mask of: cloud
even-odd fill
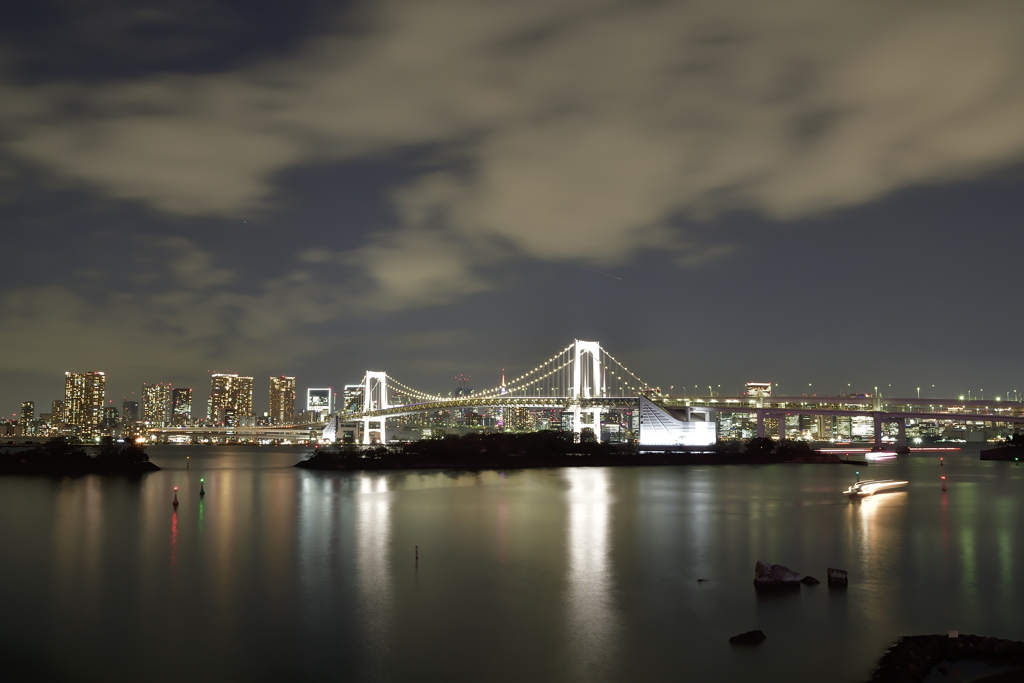
[[[0,372],[52,372],[55,358],[70,368],[102,369],[116,366],[122,374],[143,377],[175,375],[202,362],[212,365],[228,362],[234,367],[263,368],[269,360],[286,365],[323,352],[323,341],[305,333],[318,324],[344,312],[342,289],[312,282],[311,275],[298,268],[277,277],[264,277],[248,294],[236,286],[236,273],[218,265],[216,257],[190,241],[174,237],[140,242],[136,258],[121,264],[116,275],[121,286],[83,288],[64,284],[10,287],[0,297],[0,347],[6,351],[0,357]]]
[[[701,0],[683,3],[525,1],[506,5],[467,0],[391,0],[366,8],[368,32],[316,39],[287,59],[206,76],[170,76],[96,86],[57,85],[4,88],[3,146],[8,152],[122,199],[142,201],[169,213],[235,215],[256,212],[273,200],[278,174],[302,163],[342,162],[424,146],[441,152],[439,164],[393,195],[402,222],[389,233],[370,235],[341,261],[375,286],[369,296],[381,309],[435,303],[488,287],[486,269],[504,254],[614,264],[650,247],[672,251],[684,265],[726,250],[722,245],[698,245],[677,227],[682,217],[698,221],[738,207],[783,220],[870,202],[903,187],[970,178],[1021,160],[1024,147],[1024,6],[1012,1],[924,2]]]

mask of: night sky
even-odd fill
[[[115,405],[149,381],[196,388],[196,413],[204,413],[211,371],[253,375],[257,410],[266,410],[267,375],[296,375],[299,388],[357,383],[366,369],[382,370],[419,389],[447,393],[466,372],[480,390],[538,364],[576,339],[596,340],[652,385],[735,391],[744,381],[775,381],[783,394],[881,390],[893,396],[977,394],[990,398],[1024,387],[1021,369],[1024,191],[1024,2],[721,0],[682,2],[594,0],[303,2],[160,0],[147,3],[16,0],[0,5],[0,221],[4,235],[0,316],[0,411],[9,415],[28,399],[43,413],[62,394],[64,371],[103,370]]]

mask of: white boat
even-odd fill
[[[870,461],[887,460],[897,459],[898,455],[895,451],[870,451],[865,454],[865,459]]]
[[[910,483],[904,480],[883,479],[885,480],[875,480],[857,481],[842,493],[848,496],[855,498],[860,498],[869,496],[881,491],[886,491],[904,487]]]

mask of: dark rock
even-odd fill
[[[754,630],[733,636],[729,639],[729,643],[733,645],[756,645],[764,641],[766,637],[762,631],[758,630]]]
[[[801,579],[801,583],[808,585],[813,585],[820,584],[819,580],[811,576],[805,576]]]
[[[943,675],[950,675],[950,663],[963,659],[987,663],[994,667],[1011,667],[1011,669],[984,680],[1020,680],[1024,669],[1017,668],[1024,665],[1024,643],[1016,641],[962,634],[952,630],[946,635],[905,636],[884,653],[870,681],[899,683],[924,680],[930,672],[935,671]]]
[[[827,568],[827,581],[830,586],[836,585],[841,586],[846,586],[848,583],[848,576],[846,571],[844,570],[832,568]]]
[[[758,560],[755,566],[755,575],[754,584],[757,586],[782,586],[800,583],[802,575],[784,566],[771,564]]]

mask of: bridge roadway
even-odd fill
[[[1024,421],[1024,403],[995,401],[962,401],[958,399],[929,399],[829,397],[820,396],[774,397],[712,397],[708,396],[680,397],[652,396],[651,400],[664,408],[707,407],[728,412],[753,413],[760,409],[775,411],[786,411],[792,414],[816,414],[869,416],[875,412],[927,419],[950,419],[1009,422]],[[477,398],[470,396],[432,402],[409,404],[370,411],[363,411],[344,414],[345,421],[364,419],[396,417],[430,411],[479,407],[521,407],[559,409],[567,409],[577,404],[583,409],[598,407],[609,409],[637,407],[637,396],[582,398],[577,401],[566,397],[495,397]],[[912,406],[928,407],[929,410],[907,410]],[[858,409],[851,406],[865,406]]]
[[[906,444],[906,419],[1024,424],[1024,405],[1020,402],[985,401],[963,401],[959,399],[914,399],[870,397],[801,397],[698,397],[667,400],[661,403],[664,407],[705,406],[721,411],[741,413],[757,413],[757,436],[763,438],[765,434],[765,419],[769,417],[786,417],[794,415],[811,415],[869,417],[873,419],[875,445],[882,446],[882,424],[894,421],[898,426],[898,443]],[[915,406],[927,407],[931,410],[907,410]],[[945,412],[935,410],[942,407],[948,408]],[[853,406],[866,406],[859,409]]]
[[[831,396],[796,396],[792,397],[706,396],[678,397],[654,396],[650,400],[665,408],[706,407],[725,412],[756,414],[758,418],[758,435],[764,437],[764,418],[771,417],[801,415],[814,415],[872,417],[875,423],[876,441],[881,442],[881,425],[885,422],[897,422],[903,428],[907,419],[1016,423],[1024,423],[1024,402],[1015,402],[925,398],[921,399]],[[518,397],[504,396],[483,398],[470,396],[438,401],[396,406],[378,410],[353,412],[341,415],[343,422],[385,419],[433,411],[487,407],[516,407],[567,410],[577,407],[584,411],[599,408],[605,410],[638,408],[638,398],[633,396],[582,398],[575,400],[565,397]],[[310,438],[310,432],[320,432],[327,423],[319,422],[310,424],[264,427],[217,427],[151,428],[149,434],[162,437],[181,436],[237,437],[305,440]]]

